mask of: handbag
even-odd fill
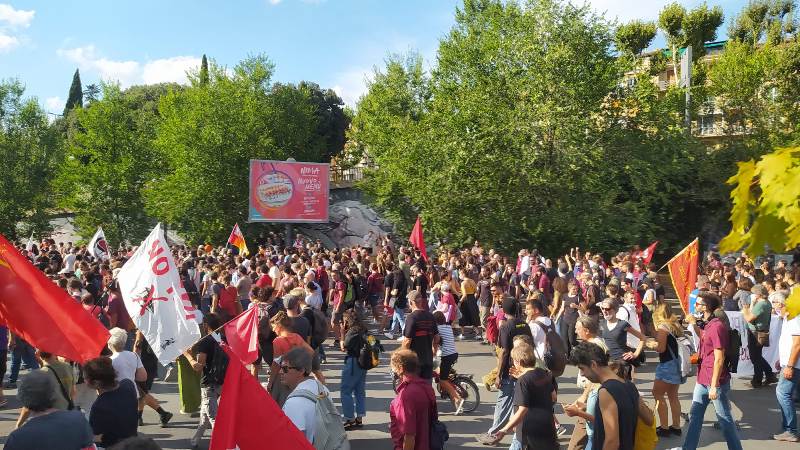
[[[768,347],[770,344],[770,332],[768,331],[755,331],[754,333],[757,343],[763,347]]]
[[[439,421],[435,398],[432,407],[432,411],[430,435],[430,450],[443,450],[445,446],[445,442],[449,440],[449,433],[445,424]]]
[[[658,437],[656,433],[655,419],[650,426],[646,425],[642,419],[638,416],[634,438],[634,450],[654,450],[658,441]]]
[[[52,373],[55,377],[57,381],[63,396],[67,401],[68,405],[66,410],[74,410],[75,406],[70,396],[67,392],[60,378],[56,372],[52,367],[45,365]]]

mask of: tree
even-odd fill
[[[317,134],[321,136],[325,144],[323,160],[327,161],[341,153],[344,148],[346,140],[345,134],[351,120],[344,109],[344,101],[331,89],[322,90],[316,83],[302,81],[298,88],[308,91],[312,102],[315,106],[315,113],[318,123]]]
[[[163,165],[153,146],[157,121],[157,106],[158,97],[172,91],[171,85],[138,86],[123,92],[117,85],[102,84],[103,98],[92,103],[85,108],[76,110],[74,123],[68,132],[67,157],[57,180],[61,194],[60,203],[75,214],[75,222],[78,233],[85,238],[91,237],[97,226],[102,226],[110,242],[137,242],[146,236],[154,222],[145,212],[142,190]]]
[[[88,105],[97,100],[98,100],[101,92],[101,88],[96,84],[89,84],[83,92],[83,97],[86,101],[87,105]]]
[[[245,223],[248,215],[248,183],[249,163],[251,159],[283,160],[292,157],[300,161],[322,161],[325,142],[316,132],[318,125],[309,92],[292,85],[271,85],[274,66],[265,55],[257,55],[240,62],[230,74],[211,62],[207,86],[202,84],[198,73],[190,77],[191,86],[180,92],[173,91],[162,98],[159,107],[160,120],[157,127],[154,145],[164,163],[153,175],[144,192],[146,209],[150,215],[168,223],[191,241],[224,241],[234,222]]]
[[[67,100],[63,114],[65,116],[74,108],[83,106],[83,93],[82,89],[80,76],[78,68],[74,73]]]
[[[626,24],[620,25],[615,32],[615,44],[617,49],[622,52],[626,52],[632,55],[636,56],[640,55],[642,51],[649,47],[656,34],[656,24],[653,22],[647,22],[636,20]]]
[[[0,233],[12,240],[20,236],[26,236],[32,231],[43,233],[50,231],[49,215],[53,206],[53,189],[51,181],[63,155],[61,151],[60,134],[55,127],[49,126],[46,113],[35,99],[24,99],[24,86],[17,80],[0,81],[0,171],[3,175],[0,179]]]
[[[202,57],[200,72],[199,75],[199,81],[200,85],[207,85],[209,81],[209,72],[207,56],[204,53]]]
[[[697,60],[704,55],[704,43],[715,40],[717,30],[724,20],[724,16],[721,7],[717,6],[710,8],[704,3],[689,12],[678,3],[671,3],[663,8],[659,15],[658,24],[666,36],[668,45],[670,47],[675,79],[679,81],[679,65],[680,55],[679,50],[690,45],[693,47],[693,62]]]
[[[754,45],[763,41],[772,44],[777,44],[782,42],[791,35],[795,34],[797,30],[797,24],[795,16],[796,4],[794,0],[756,0],[748,3],[737,17],[731,22],[728,33],[731,39]]]

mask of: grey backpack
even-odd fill
[[[299,397],[304,398],[315,403],[315,413],[316,417],[313,444],[315,450],[350,450],[349,442],[342,421],[342,417],[330,398],[318,381],[316,381],[320,392],[319,395],[304,389],[294,390],[287,398]]]

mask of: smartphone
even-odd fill
[[[553,407],[553,410],[554,414],[565,414],[565,411],[562,403],[555,403]]]

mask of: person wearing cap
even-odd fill
[[[40,449],[57,450],[70,450],[92,448],[94,444],[94,436],[87,420],[80,411],[55,408],[57,385],[50,373],[43,371],[35,371],[22,378],[17,396],[24,409],[28,411],[28,419],[25,424],[11,432],[5,442],[5,449],[12,450],[36,450]]]
[[[764,345],[760,343],[757,338],[757,334],[764,333],[769,333],[772,310],[772,306],[767,299],[767,290],[761,285],[756,285],[751,290],[751,303],[745,306],[741,311],[744,319],[747,323],[747,344],[749,353],[754,369],[754,375],[750,383],[753,388],[758,388],[765,384],[768,385],[778,382],[778,379],[772,371],[770,365],[763,356],[762,352]]]

